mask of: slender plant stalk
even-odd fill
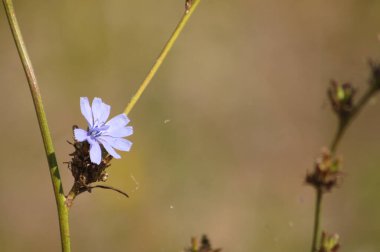
[[[12,0],[3,0],[8,20],[17,48],[27,79],[33,100],[43,141],[48,163],[58,211],[60,230],[62,250],[64,252],[70,252],[70,241],[68,215],[68,209],[65,205],[65,196],[63,191],[62,184],[58,167],[52,140],[47,121],[46,114],[45,114],[41,96],[36,77],[33,69],[32,64],[27,52],[26,48],[16,17],[13,5]]]
[[[357,104],[347,118],[340,118],[337,131],[331,143],[330,148],[331,154],[334,155],[341,140],[348,127],[364,106],[370,99],[378,90],[377,86],[372,85],[368,89],[358,102]],[[311,252],[316,252],[320,241],[321,231],[320,233],[321,212],[321,208],[323,193],[320,189],[316,189],[316,198],[315,213],[313,234],[312,247]]]
[[[320,227],[321,213],[321,206],[323,193],[321,189],[317,189],[316,192],[316,202],[315,207],[314,226],[313,234],[312,247],[312,252],[316,252],[317,250],[317,245],[319,242]]]
[[[373,84],[361,98],[348,117],[345,119],[340,120],[338,128],[330,147],[331,154],[335,154],[337,147],[347,128],[353,120],[358,114],[367,102],[368,102],[375,92],[379,91],[378,90]]]
[[[173,46],[191,16],[201,1],[202,0],[193,0],[189,9],[187,9],[179,22],[173,33],[162,50],[155,63],[140,86],[135,95],[131,99],[129,103],[125,108],[124,113],[128,115],[135,105],[157,72],[163,62],[166,58],[169,52]]]

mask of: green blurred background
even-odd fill
[[[335,130],[336,120],[329,107],[325,94],[330,79],[353,82],[362,94],[368,78],[367,58],[380,59],[379,24],[380,2],[368,0],[308,1],[286,0],[203,0],[163,66],[130,115],[135,130],[133,151],[123,154],[123,159],[112,162],[108,184],[130,192],[130,199],[107,190],[97,190],[79,196],[74,203],[70,217],[73,251],[92,251],[177,252],[189,244],[190,237],[207,233],[215,245],[231,252],[267,251],[274,252],[310,250],[314,197],[313,189],[303,184],[304,176],[322,147],[329,144]],[[183,13],[184,0],[106,1],[41,1],[14,0],[16,11],[40,84],[66,192],[71,187],[73,179],[64,162],[73,148],[65,142],[72,139],[72,124],[86,126],[79,109],[79,96],[100,97],[112,106],[112,115],[122,112]],[[0,94],[1,135],[0,202],[0,251],[60,251],[56,208],[41,139],[27,84],[2,7],[0,13],[0,82],[3,88]],[[344,252],[380,252],[380,133],[379,103],[373,99],[349,130],[338,152],[344,155],[345,178],[341,187],[325,197],[323,204],[323,229],[341,234]]]

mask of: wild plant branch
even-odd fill
[[[357,103],[356,105],[353,105],[353,98],[355,91],[351,84],[346,83],[347,93],[348,94],[344,94],[344,89],[339,91],[343,91],[343,96],[342,100],[336,99],[334,102],[334,97],[330,97],[333,107],[339,118],[337,131],[336,132],[331,143],[330,148],[331,157],[334,157],[338,146],[344,135],[348,127],[357,116],[362,109],[379,89],[380,87],[380,65],[370,62],[370,66],[372,71],[371,76],[370,84],[367,90]],[[316,198],[312,244],[311,252],[318,252],[318,244],[320,244],[320,240],[321,232],[320,228],[321,218],[321,208],[323,197],[324,191],[321,187],[315,186],[316,192]],[[334,94],[337,97],[340,95]]]
[[[41,133],[48,162],[50,174],[51,178],[58,211],[61,239],[62,251],[66,252],[70,252],[70,243],[68,209],[65,203],[65,195],[63,191],[62,183],[55,154],[53,143],[42,101],[41,95],[35,73],[25,45],[19,25],[16,16],[12,0],[2,0],[6,11],[7,17],[12,33],[28,82],[32,97]],[[170,51],[184,27],[200,2],[202,0],[186,0],[186,10],[175,30],[163,49],[152,68],[135,94],[128,105],[125,109],[125,113],[128,114],[132,109],[141,96],[144,91],[149,84]]]
[[[376,86],[375,85],[371,85],[367,90],[365,94],[363,95],[347,118],[342,118],[339,120],[338,127],[337,131],[330,146],[330,151],[334,154],[335,154],[337,147],[343,136],[346,131],[346,130],[353,120],[367,103],[374,94],[378,90]]]
[[[143,93],[148,86],[162,64],[178,38],[182,31],[185,26],[196,9],[201,1],[202,0],[186,0],[186,8],[184,13],[182,17],[174,31],[162,50],[148,74],[139,87],[137,91],[128,104],[123,112],[128,115],[134,107],[137,102],[140,98]]]
[[[58,212],[61,238],[62,251],[66,252],[70,252],[70,240],[69,229],[68,210],[65,204],[65,196],[63,191],[61,179],[56,158],[52,139],[43,105],[41,95],[31,61],[28,54],[16,16],[12,0],[2,0],[6,11],[7,17],[13,36],[27,79],[31,93],[38,121],[42,137],[48,164],[55,197]]]

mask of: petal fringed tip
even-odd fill
[[[84,116],[89,126],[92,127],[93,125],[93,118],[92,111],[90,106],[89,101],[87,97],[81,97],[80,100],[80,106],[82,115]]]
[[[122,113],[114,117],[105,124],[110,126],[110,131],[117,129],[118,129],[127,125],[130,121],[126,114]]]

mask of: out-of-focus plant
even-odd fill
[[[184,252],[221,252],[222,250],[221,248],[215,249],[213,249],[211,244],[210,241],[206,235],[203,235],[201,239],[200,245],[198,240],[196,237],[192,237],[191,240],[191,246],[187,248],[185,248]]]
[[[69,164],[75,180],[73,188],[66,198],[65,196],[55,153],[52,139],[42,101],[41,95],[34,70],[26,48],[16,16],[12,0],[3,0],[8,20],[19,55],[27,78],[39,124],[49,168],[51,178],[57,207],[60,230],[62,251],[67,252],[71,250],[70,242],[69,221],[69,209],[75,196],[84,191],[89,191],[93,188],[97,187],[115,190],[126,195],[126,194],[117,189],[111,187],[99,185],[92,186],[91,183],[105,181],[108,175],[104,171],[110,164],[112,157],[119,157],[113,148],[121,150],[129,150],[130,144],[121,139],[130,133],[127,127],[123,130],[115,131],[111,132],[111,128],[119,125],[120,120],[109,124],[106,123],[101,125],[92,120],[108,117],[109,110],[109,106],[100,102],[93,103],[92,112],[89,111],[89,104],[83,104],[82,111],[89,124],[89,129],[86,131],[75,128],[75,138],[73,158]],[[201,0],[186,0],[184,13],[175,30],[160,54],[152,68],[129,103],[124,112],[119,118],[124,123],[122,127],[126,125],[127,116],[141,96],[161,65],[191,16],[199,4]],[[99,114],[104,112],[108,114]]]
[[[340,248],[339,239],[339,235],[337,234],[330,235],[323,232],[322,234],[320,247],[318,251],[319,252],[338,252],[339,248]]]
[[[63,188],[52,139],[42,101],[41,95],[35,73],[24,42],[14,9],[12,0],[3,0],[8,20],[24,71],[28,82],[42,137],[57,207],[60,231],[62,251],[67,252],[71,251],[69,221],[69,209],[77,195],[84,192],[90,192],[95,188],[111,189],[129,197],[126,193],[110,186],[101,185],[96,183],[106,181],[108,177],[106,170],[110,165],[111,160],[121,156],[114,150],[129,151],[132,144],[125,138],[133,133],[132,127],[128,126],[130,113],[154,77],[201,0],[185,0],[184,14],[147,75],[122,113],[107,122],[111,107],[99,98],[95,98],[91,107],[87,98],[81,97],[81,110],[88,124],[88,129],[81,129],[74,125],[74,138],[72,158],[68,164],[74,178],[74,182],[71,190],[66,196]],[[339,185],[339,181],[342,176],[342,163],[341,158],[336,156],[337,147],[348,127],[364,106],[380,89],[380,64],[370,61],[371,75],[368,88],[359,100],[355,101],[357,90],[349,83],[339,84],[333,80],[327,93],[333,110],[337,116],[338,120],[337,131],[329,147],[323,149],[321,155],[316,159],[313,170],[307,173],[305,181],[316,190],[316,198],[311,252],[337,252],[341,245],[337,234],[329,235],[320,230],[323,195]],[[203,236],[199,245],[197,238],[192,238],[191,247],[185,249],[184,252],[220,252],[222,249],[213,249],[208,238]]]
[[[365,105],[375,93],[380,90],[380,64],[370,61],[369,64],[371,71],[369,82],[367,89],[358,102],[355,102],[356,90],[350,83],[339,84],[335,81],[332,81],[327,93],[332,108],[338,118],[338,126],[337,131],[330,145],[330,149],[324,148],[320,157],[316,160],[313,171],[307,173],[305,180],[310,185],[314,187],[316,191],[316,200],[315,207],[314,224],[312,240],[311,252],[336,252],[340,246],[337,241],[337,235],[330,237],[320,231],[321,215],[321,209],[323,196],[326,192],[330,192],[335,187],[337,187],[339,179],[342,175],[341,158],[336,158],[336,150],[347,128]]]

